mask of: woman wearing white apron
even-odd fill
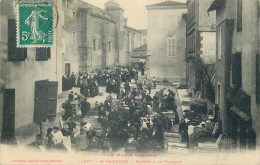
[[[63,126],[63,129],[61,131],[63,135],[63,143],[67,149],[69,153],[70,151],[71,153],[71,136],[70,138],[71,134],[71,131],[70,133],[68,124],[65,123]]]

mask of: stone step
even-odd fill
[[[186,144],[182,143],[176,143],[168,142],[168,148],[171,147],[185,148],[186,148]]]
[[[175,154],[188,154],[189,152],[190,151],[186,148],[170,147],[172,148],[168,148],[168,153]]]
[[[166,137],[178,138],[182,138],[181,137],[180,133],[173,133],[165,132],[164,135]]]
[[[181,143],[181,138],[165,138],[164,141],[167,142],[177,143]]]

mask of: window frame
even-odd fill
[[[223,27],[219,27],[218,31],[217,35],[218,33],[218,36],[217,47],[218,45],[217,50],[217,54],[218,58],[216,59],[221,60],[222,58],[222,37]]]
[[[65,0],[64,4],[67,9],[68,7],[68,0]]]
[[[112,42],[113,41],[109,40],[108,45],[108,51],[111,51],[112,49]]]
[[[132,35],[130,31],[128,34],[128,49],[129,47],[128,51],[130,52],[132,50],[131,46],[132,48]]]
[[[97,38],[95,37],[93,37],[92,42],[92,50],[96,51],[97,43]]]
[[[72,31],[72,39],[73,43],[76,43],[76,31]]]
[[[176,39],[175,37],[168,37],[167,40],[167,56],[170,57],[176,57],[176,44],[177,46],[176,42],[177,44]],[[174,50],[172,49],[173,47],[171,47],[171,53],[172,53],[174,54],[169,54],[170,52],[170,46],[172,46],[174,45]],[[174,44],[172,44],[170,45],[170,41],[173,40],[174,40]]]
[[[73,20],[76,20],[76,12],[74,11],[73,10],[72,15]]]
[[[220,106],[221,92],[221,84],[219,81],[217,84],[217,104]]]

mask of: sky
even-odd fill
[[[138,29],[146,29],[147,27],[147,12],[145,7],[146,5],[158,3],[166,1],[167,0],[113,0],[121,5],[119,6],[124,9],[124,17],[128,18],[128,26]],[[85,0],[85,2],[89,3],[97,7],[104,9],[104,3],[110,0]],[[173,1],[180,2],[186,2],[186,0],[175,0]]]

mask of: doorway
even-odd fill
[[[68,75],[66,76],[70,75],[70,63],[65,63],[65,75]]]
[[[14,139],[15,135],[15,89],[6,89],[4,90],[3,101],[3,123],[2,134],[1,138],[2,142],[7,143],[11,142],[12,144],[16,142],[11,140]]]

